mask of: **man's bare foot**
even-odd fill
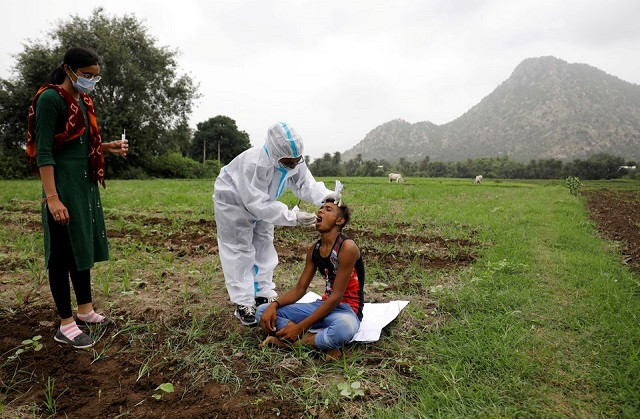
[[[260,347],[264,347],[269,346],[280,348],[288,347],[289,345],[275,336],[268,336],[265,340],[261,342]]]
[[[342,354],[340,349],[333,349],[328,351],[327,351],[325,355],[325,361],[328,362],[336,361],[340,359]]]

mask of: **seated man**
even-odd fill
[[[327,352],[327,360],[340,357],[340,348],[351,340],[359,329],[364,301],[364,265],[358,248],[353,240],[343,235],[341,231],[350,219],[350,211],[346,205],[338,205],[331,199],[327,199],[320,208],[317,214],[315,229],[321,234],[321,238],[308,250],[304,269],[296,286],[273,302],[259,306],[256,315],[262,329],[271,335],[261,344],[282,347],[298,341]],[[305,295],[316,270],[325,277],[326,285],[325,293],[322,298],[312,303],[295,303]],[[310,329],[321,329],[314,333],[305,333]]]

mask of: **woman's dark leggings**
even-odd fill
[[[50,253],[48,270],[49,274],[49,283],[53,298],[60,318],[68,318],[72,317],[72,312],[69,279],[70,275],[76,297],[77,304],[80,305],[92,302],[90,278],[90,270],[77,271],[76,265],[67,227],[55,222],[50,212],[47,209],[50,238]]]

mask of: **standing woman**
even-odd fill
[[[51,73],[49,83],[39,89],[29,109],[27,143],[26,152],[38,169],[43,185],[42,218],[44,234],[45,265],[48,269],[50,288],[62,323],[54,337],[55,341],[71,345],[77,348],[88,348],[94,344],[93,340],[79,329],[72,313],[69,278],[73,284],[78,307],[77,318],[79,324],[103,324],[108,319],[94,311],[91,296],[90,269],[96,262],[108,260],[109,256],[103,213],[98,184],[104,185],[104,153],[120,153],[125,156],[129,145],[126,139],[106,143],[102,143],[93,104],[88,94],[92,92],[100,78],[99,57],[92,49],[75,47],[66,51],[62,64]]]

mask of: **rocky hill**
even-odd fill
[[[420,160],[429,155],[432,160],[455,161],[470,158],[508,155],[511,159],[524,161],[545,158],[569,159],[582,158],[601,152],[632,158],[640,157],[640,86],[626,82],[586,64],[568,63],[554,57],[527,58],[516,67],[510,77],[470,110],[450,123],[438,125],[428,122],[409,123],[401,119],[390,121],[373,129],[357,145],[342,154],[345,161],[361,153],[364,160],[380,159],[397,160],[402,157],[412,160]]]

